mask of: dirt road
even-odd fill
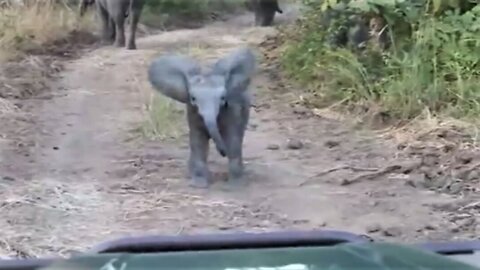
[[[2,165],[9,173],[0,182],[0,254],[15,256],[37,256],[69,253],[83,250],[101,241],[120,236],[148,233],[178,234],[214,231],[253,231],[296,228],[301,229],[322,228],[341,229],[394,240],[409,241],[471,236],[475,231],[475,220],[468,225],[452,222],[451,215],[460,199],[409,185],[403,173],[386,172],[376,177],[365,176],[354,183],[347,182],[359,175],[380,171],[393,161],[403,161],[398,155],[397,145],[364,131],[360,131],[341,121],[313,115],[308,110],[288,105],[295,90],[279,85],[271,66],[262,64],[253,89],[256,96],[251,122],[245,141],[245,156],[249,185],[243,188],[227,189],[224,180],[226,173],[225,161],[211,150],[210,167],[217,177],[210,189],[202,190],[190,188],[186,178],[186,163],[188,155],[185,118],[180,117],[181,135],[174,139],[156,140],[141,139],[138,129],[145,121],[145,93],[152,93],[146,79],[146,67],[157,53],[174,50],[186,51],[205,61],[214,59],[241,45],[249,44],[255,46],[276,31],[272,28],[257,28],[249,26],[251,18],[239,17],[225,23],[216,23],[198,30],[180,30],[152,35],[138,40],[138,50],[130,51],[106,47],[88,52],[82,58],[67,62],[59,78],[52,82],[51,97],[29,101],[31,115],[36,119],[31,142],[32,155],[22,156],[2,156]],[[344,165],[349,167],[329,173],[325,171]]]

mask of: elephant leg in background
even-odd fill
[[[110,17],[108,22],[109,40],[110,44],[113,44],[115,40],[116,36],[116,28],[114,20]]]
[[[189,172],[191,179],[191,185],[195,187],[202,188],[206,188],[209,184],[210,174],[207,163],[209,147],[209,140],[210,138],[206,129],[202,127],[202,123],[201,116],[198,115],[190,105],[187,105],[187,115],[189,130],[190,149],[189,166]]]
[[[134,50],[136,49],[136,41],[135,43],[137,26],[140,18],[141,12],[141,6],[140,8],[136,8],[130,12],[129,21],[130,19],[129,29],[130,27],[130,34],[127,45],[127,49]]]
[[[115,39],[114,46],[119,47],[124,47],[125,45],[125,29],[124,31],[125,25],[125,13],[121,12],[120,13],[116,12],[118,13],[113,14],[113,19],[115,23]]]
[[[263,14],[259,8],[257,8],[254,10],[255,26],[261,26],[262,23],[264,19],[263,16]]]
[[[97,1],[96,4],[97,13],[101,23],[102,33],[102,43],[105,44],[112,44],[110,43],[111,37],[111,31],[109,30],[111,26],[110,23],[111,19],[110,18],[107,10],[101,5],[100,1]]]
[[[276,11],[274,10],[269,9],[265,9],[261,11],[263,15],[262,17],[261,26],[268,26],[272,25],[275,15]]]

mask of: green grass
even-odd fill
[[[298,25],[285,41],[284,46],[285,52],[282,56],[282,66],[288,75],[314,94],[310,103],[320,107],[340,102],[344,104],[375,104],[390,115],[400,119],[411,119],[428,110],[435,114],[475,121],[476,116],[480,113],[480,93],[475,86],[480,84],[478,66],[480,62],[480,21],[477,16],[480,12],[480,7],[462,15],[451,13],[439,17],[427,16],[421,17],[416,25],[416,30],[407,36],[392,36],[392,47],[388,51],[382,52],[369,47],[365,52],[358,53],[345,49],[334,49],[325,45],[326,30],[315,24],[318,14],[306,13],[304,22]]]

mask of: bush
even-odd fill
[[[90,23],[89,18],[79,21],[76,11],[68,6],[63,4],[58,4],[52,0],[44,0],[42,1],[24,1],[22,5],[7,5],[0,8],[0,60],[6,60],[16,56],[25,51],[34,50],[45,45],[66,37],[74,30],[79,30],[90,27]]]
[[[285,41],[286,49],[282,62],[286,72],[316,94],[314,102],[318,107],[340,101],[345,104],[372,103],[379,104],[383,110],[393,116],[403,118],[413,118],[425,109],[438,113],[447,114],[457,117],[470,117],[480,113],[480,94],[475,87],[480,81],[478,68],[480,59],[480,5],[466,1],[425,1],[385,0],[351,1],[305,1],[306,8],[303,19],[298,23],[296,31]],[[369,24],[372,31],[372,21],[379,18],[384,21],[390,46],[386,49],[379,49],[379,42],[371,37],[363,50],[354,50],[350,47],[335,47],[330,44],[331,36],[343,29],[351,30],[347,22],[358,15]],[[331,10],[341,15],[331,20],[329,25],[322,23]]]

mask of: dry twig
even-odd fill
[[[368,168],[356,167],[348,165],[342,165],[337,167],[336,167],[325,170],[316,174],[305,181],[304,181],[298,185],[301,186],[303,186],[309,184],[314,181],[318,179],[317,178],[336,171],[349,169],[353,171],[370,171],[374,172],[378,170],[378,168]]]
[[[377,171],[376,172],[363,174],[349,180],[346,179],[342,181],[342,185],[348,185],[356,183],[361,181],[362,180],[373,180],[383,175],[402,169],[402,165],[390,165]]]

